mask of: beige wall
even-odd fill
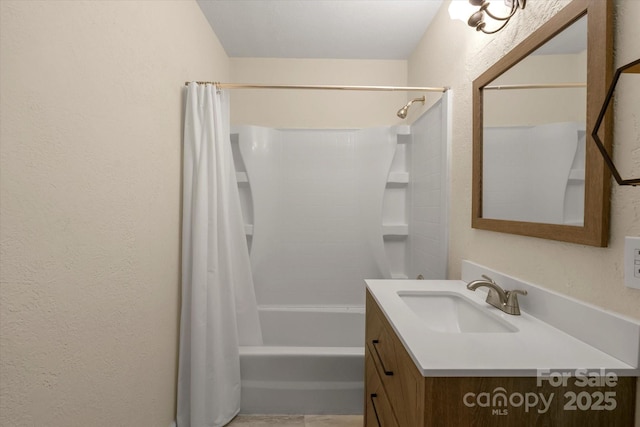
[[[0,1],[1,188],[0,341],[0,426],[169,426],[175,411],[179,299],[179,254],[183,85],[185,80],[229,77],[228,60],[195,1]]]
[[[460,278],[461,259],[468,259],[579,299],[640,320],[640,291],[626,288],[623,282],[623,256],[624,236],[640,236],[640,194],[637,188],[615,186],[612,193],[610,244],[608,248],[598,248],[473,229],[471,225],[472,111],[472,81],[568,2],[564,0],[527,2],[527,7],[501,32],[493,36],[477,33],[459,21],[450,21],[447,11],[448,3],[444,4],[433,23],[409,61],[409,85],[449,85],[453,90],[452,200],[450,226],[449,277]],[[640,46],[640,32],[636,21],[640,13],[640,2],[633,0],[617,0],[616,5],[616,62],[618,66],[636,59]],[[620,118],[621,111],[637,111],[634,105],[640,95],[640,88],[635,86],[636,95],[618,107],[616,114],[615,142],[618,158],[623,153],[630,153],[637,142],[637,131],[627,118],[625,126]],[[640,174],[640,154],[636,148],[635,172],[636,176]],[[417,108],[412,117],[419,113]]]
[[[249,124],[281,128],[360,128],[404,123],[395,114],[406,102],[406,92],[373,92],[290,90],[233,90],[231,96],[231,119],[233,124]],[[366,60],[231,58],[231,74],[235,82],[246,83],[308,85],[358,85],[407,86],[407,61],[397,60]]]

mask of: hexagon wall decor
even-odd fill
[[[599,115],[592,132],[592,136],[602,155],[610,171],[619,185],[630,185],[635,186],[640,185],[640,178],[630,179],[623,179],[617,169],[613,162],[612,157],[607,151],[598,135],[598,131],[613,97],[615,89],[621,75],[621,74],[626,73],[640,74],[640,59],[619,67],[616,71]]]

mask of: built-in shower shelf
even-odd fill
[[[236,172],[236,179],[238,184],[244,183],[248,183],[248,176],[246,172]]]
[[[244,225],[245,235],[250,236],[254,235],[253,234],[253,231],[254,227],[252,224],[246,224]]]
[[[399,126],[395,126],[396,135],[410,135],[411,133],[411,127],[408,125],[397,125]]]
[[[383,224],[382,228],[383,230],[383,236],[408,236],[408,224]]]
[[[390,187],[404,186],[408,184],[409,180],[409,172],[390,172],[387,181],[387,186]]]
[[[573,182],[581,182],[585,180],[585,170],[583,169],[571,169],[569,174],[568,181]]]

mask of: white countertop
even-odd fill
[[[509,315],[485,303],[486,293],[482,288],[474,292],[467,290],[465,282],[453,280],[366,280],[367,287],[413,360],[416,366],[423,376],[536,376],[539,369],[575,372],[576,369],[586,369],[590,372],[603,369],[607,372],[613,372],[620,376],[638,376],[638,369],[524,312],[519,316]],[[424,321],[408,308],[397,293],[403,291],[444,291],[458,293],[517,328],[517,332],[501,333],[457,333],[437,332],[429,329]]]

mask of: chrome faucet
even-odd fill
[[[505,291],[492,279],[485,275],[481,276],[485,279],[471,281],[467,285],[467,289],[474,291],[480,287],[488,287],[489,291],[486,300],[487,303],[495,307],[508,314],[515,315],[520,315],[520,311],[517,296],[518,294],[527,295],[527,290],[521,290]]]

